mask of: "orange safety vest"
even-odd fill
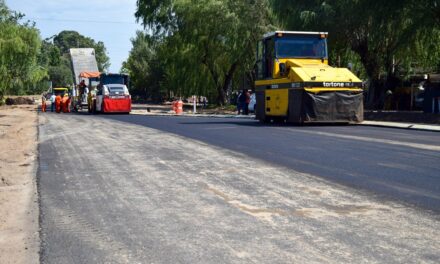
[[[44,97],[42,97],[42,107],[41,105],[42,112],[46,112],[46,101]]]
[[[67,113],[68,104],[67,106],[68,97],[66,96],[65,95],[62,99],[62,103],[61,105],[63,113]]]
[[[58,113],[60,112],[61,108],[61,96],[59,95],[57,95],[55,99],[56,111]]]
[[[66,103],[67,104],[66,108],[67,106],[67,112],[71,113],[69,112],[71,112],[70,107],[71,98],[69,96]]]

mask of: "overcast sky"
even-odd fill
[[[36,22],[36,26],[41,32],[42,39],[55,35],[64,30],[74,30],[97,41],[103,41],[107,49],[111,64],[110,68],[110,72],[119,72],[123,61],[127,59],[131,46],[130,39],[135,36],[136,29],[143,29],[135,20],[134,13],[136,9],[136,0],[29,0],[6,0],[6,3],[11,10],[19,11],[25,14],[27,19],[31,20]]]

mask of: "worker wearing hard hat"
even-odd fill
[[[46,101],[45,94],[43,94],[42,97],[42,101],[41,110],[42,112],[46,112]]]
[[[70,107],[71,103],[71,97],[69,94],[67,97],[66,108],[67,106],[67,112],[70,113],[71,111]]]
[[[91,89],[88,93],[87,97],[88,107],[88,111],[89,113],[93,113],[94,112],[93,99],[93,95]]]
[[[61,109],[61,96],[58,94],[55,99],[56,112],[59,113],[60,113]]]
[[[67,113],[68,112],[67,108],[68,110],[68,98],[69,100],[68,94],[64,94],[64,95],[61,102],[61,106],[63,113]]]

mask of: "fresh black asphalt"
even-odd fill
[[[379,143],[374,140],[401,142],[405,144],[420,144],[436,146],[440,146],[440,133],[435,132],[347,125],[318,125],[300,126],[278,125],[263,125],[255,120],[224,118],[180,117],[133,115],[106,115],[99,118],[112,119],[148,127],[194,139],[213,145],[235,151],[266,161],[302,172],[312,174],[343,185],[367,191],[374,195],[384,199],[389,199],[440,213],[440,152],[436,150],[420,149],[405,145]],[[364,138],[368,140],[360,140],[335,137],[331,135],[347,135]],[[248,168],[250,175],[253,168]],[[194,151],[188,148],[188,152]],[[373,140],[369,143],[368,138]]]

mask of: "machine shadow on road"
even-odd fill
[[[297,128],[318,127],[339,127],[354,126],[355,124],[328,123],[308,123],[304,124],[282,123],[276,123],[278,122],[270,123],[262,123],[255,120],[251,120],[255,122],[244,120],[237,120],[235,121],[223,121],[215,122],[217,121],[207,122],[180,122],[177,124],[188,125],[211,125],[209,124],[216,125],[233,125],[253,127],[288,127]]]
[[[300,128],[313,127],[336,127],[353,126],[357,124],[337,123],[307,123],[303,124],[283,123],[276,123],[278,122],[270,123],[262,123],[258,121],[254,120],[248,121],[250,120],[236,120],[232,121],[224,121],[196,122],[179,122],[179,124],[186,125],[200,125],[219,124],[238,125],[242,126],[263,127],[296,127]]]
[[[296,127],[300,128],[313,127],[338,127],[355,126],[358,124],[342,123],[335,123],[323,122],[305,123],[297,124],[293,123],[277,122],[262,123],[255,119],[237,119],[225,121],[224,119],[234,119],[230,117],[225,118],[211,117],[195,116],[196,118],[205,119],[209,119],[213,121],[192,122],[194,121],[184,122],[177,122],[177,124],[184,125],[233,125],[253,127]],[[84,115],[88,115],[104,117],[109,116],[115,117],[116,116],[120,116],[131,117],[126,121],[132,124],[132,117],[139,117],[139,115],[128,115],[124,113],[107,113],[103,114],[99,113],[93,114],[89,113],[86,111],[80,111],[72,113],[74,114],[83,116]],[[173,116],[169,116],[169,118],[194,118],[194,116]],[[147,118],[156,117],[160,117],[153,115],[148,115]],[[120,121],[124,121],[126,120],[117,119]]]

